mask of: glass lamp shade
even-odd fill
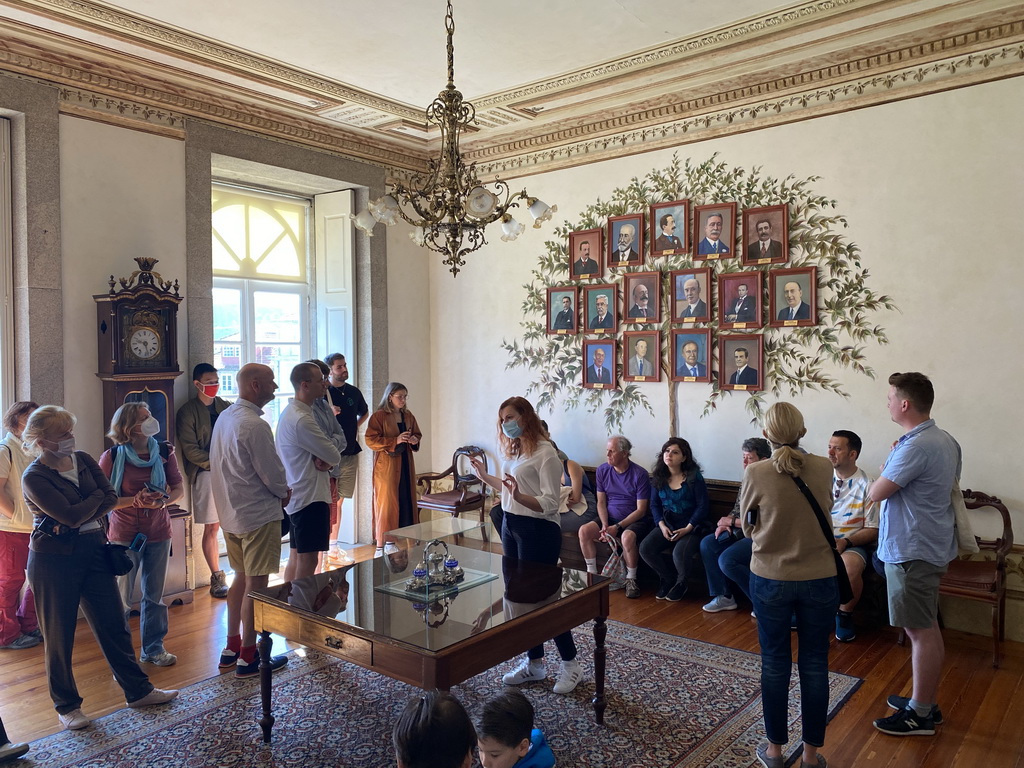
[[[549,206],[541,200],[534,198],[529,198],[527,202],[529,206],[529,211],[535,222],[533,228],[540,228],[542,223],[551,219],[554,212],[557,212],[557,206]]]
[[[425,231],[422,227],[418,227],[409,233],[409,238],[414,241],[415,244],[421,247],[425,245],[426,237]]]
[[[373,237],[373,228],[377,222],[376,218],[371,214],[369,210],[363,210],[354,216],[354,223],[356,228],[364,232],[369,237]]]
[[[368,204],[369,211],[376,221],[383,223],[387,226],[391,226],[397,223],[399,219],[399,206],[397,200],[391,195],[385,195],[377,200],[373,201]]]
[[[507,242],[514,241],[525,230],[524,226],[506,213],[502,218],[502,228],[503,234],[501,240]]]

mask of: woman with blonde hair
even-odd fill
[[[792,667],[791,624],[795,616],[799,649],[798,654],[803,735],[802,767],[825,766],[827,761],[817,751],[824,743],[829,698],[828,651],[839,600],[836,565],[829,543],[825,541],[816,511],[801,488],[806,486],[824,515],[831,509],[833,468],[828,459],[803,452],[798,443],[806,431],[801,412],[791,404],[782,402],[773,404],[766,413],[764,435],[773,449],[771,459],[750,464],[744,472],[740,501],[744,535],[752,540],[750,591],[757,617],[762,659],[761,681],[763,710],[768,744],[757,747],[757,757],[766,768],[783,768],[786,761],[781,748],[788,742],[788,694]]]
[[[470,458],[473,468],[482,481],[501,494],[501,505],[503,510],[502,543],[505,557],[556,565],[562,544],[559,511],[561,499],[562,464],[548,435],[530,402],[519,396],[506,399],[498,410],[498,440],[502,459],[499,477],[487,474],[481,457]],[[557,693],[570,693],[582,679],[582,669],[576,660],[577,650],[570,631],[555,637],[555,643],[562,660],[559,675],[553,690]],[[545,679],[544,648],[542,644],[532,649],[519,667],[503,676],[504,685],[513,685]]]
[[[23,435],[29,452],[37,456],[21,478],[27,503],[36,517],[31,538],[27,572],[35,594],[37,613],[44,640],[49,691],[62,724],[71,731],[87,727],[91,721],[81,712],[82,699],[78,692],[71,666],[78,611],[80,606],[119,685],[123,688],[128,706],[134,708],[169,702],[178,691],[156,689],[137,663],[115,578],[105,553],[107,514],[117,501],[117,495],[94,459],[85,452],[75,450],[74,415],[59,406],[42,406],[29,416]]]
[[[415,417],[406,407],[409,390],[400,382],[389,382],[375,412],[369,418],[365,434],[366,445],[374,452],[373,475],[373,527],[378,556],[386,552],[390,554],[398,549],[393,542],[384,540],[388,531],[413,524],[415,517],[415,467],[412,453],[418,450],[422,435]]]
[[[164,639],[168,630],[168,609],[162,600],[171,542],[171,525],[166,506],[184,496],[182,479],[171,444],[155,440],[161,427],[144,402],[125,402],[114,412],[108,435],[115,445],[100,456],[98,464],[119,495],[111,513],[108,537],[112,542],[131,548],[128,552],[135,566],[121,581],[122,595],[126,608],[130,606],[137,578],[141,581],[140,627],[142,650],[139,660],[159,666],[172,666],[178,658],[164,649]]]
[[[39,644],[42,636],[38,626],[33,595],[31,587],[25,587],[30,534],[33,526],[33,515],[25,504],[20,478],[32,459],[23,449],[22,435],[28,417],[39,405],[30,401],[21,401],[13,404],[4,415],[2,423],[7,432],[0,444],[0,556],[0,649],[27,649]]]

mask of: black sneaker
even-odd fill
[[[675,602],[681,601],[687,590],[687,585],[683,583],[675,583],[668,592],[665,599],[668,601]]]
[[[656,595],[656,599],[661,600],[665,600],[669,592],[673,585],[669,582],[662,580],[657,591]]]
[[[837,611],[835,626],[835,636],[838,641],[846,643],[851,642],[856,639],[856,633],[853,620],[853,614],[839,610],[841,611]]]
[[[897,736],[934,735],[935,731],[935,723],[931,716],[921,718],[913,709],[905,708],[886,718],[877,719],[873,723],[875,728],[884,733]]]
[[[909,708],[910,698],[896,695],[890,695],[886,702],[889,707],[894,710],[900,710]],[[941,710],[937,705],[933,705],[931,712],[931,717],[935,725],[939,725],[943,724],[943,716]]]
[[[240,659],[238,660],[235,674],[237,678],[249,678],[260,674],[260,661],[258,655],[251,663],[246,664]],[[272,656],[270,662],[271,672],[276,672],[288,663],[288,659],[286,655]]]

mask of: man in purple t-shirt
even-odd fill
[[[620,435],[609,438],[606,448],[607,463],[598,467],[596,473],[598,521],[589,522],[579,529],[579,538],[588,573],[597,573],[596,542],[613,536],[620,540],[627,569],[625,587],[627,599],[641,596],[637,581],[637,569],[639,562],[638,545],[651,528],[651,517],[648,509],[650,494],[650,483],[648,471],[629,460],[632,445],[628,439]]]

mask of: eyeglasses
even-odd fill
[[[838,499],[841,493],[844,483],[842,479],[837,477],[835,481],[834,494],[834,499]]]

